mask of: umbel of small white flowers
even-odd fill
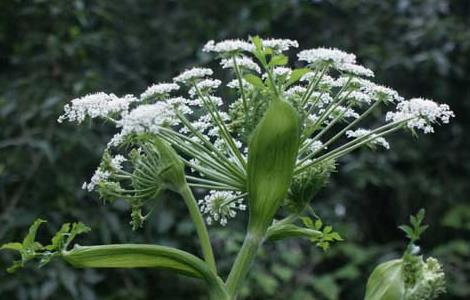
[[[278,98],[289,103],[296,109],[301,121],[301,141],[294,173],[294,183],[316,181],[308,174],[319,174],[316,170],[327,163],[332,164],[341,157],[362,146],[391,148],[385,137],[400,129],[407,129],[415,134],[421,131],[426,134],[434,132],[435,125],[448,123],[454,115],[447,105],[420,98],[405,100],[395,90],[373,82],[374,72],[359,64],[355,55],[331,48],[306,49],[297,53],[297,62],[291,64],[305,67],[290,69],[287,52],[299,47],[299,42],[287,39],[261,39],[259,45],[265,55],[260,55],[252,40],[209,41],[202,50],[220,60],[221,69],[216,72],[229,72],[234,79],[226,82],[213,78],[214,71],[208,68],[196,67],[183,71],[170,82],[153,84],[139,96],[127,95],[123,97],[101,92],[72,100],[65,108],[58,121],[82,122],[86,119],[100,118],[112,122],[118,131],[109,142],[102,162],[89,182],[82,187],[90,191],[97,190],[103,198],[111,200],[121,198],[140,208],[146,200],[156,196],[152,171],[154,161],[151,149],[143,147],[136,140],[159,138],[172,146],[180,155],[186,166],[186,178],[190,186],[207,190],[207,195],[198,203],[209,224],[216,222],[224,225],[240,211],[245,210],[244,200],[247,190],[247,147],[250,135],[262,117],[272,99]],[[387,110],[382,120],[369,118],[373,112]],[[369,129],[362,128],[365,124],[373,124]]]

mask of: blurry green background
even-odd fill
[[[437,128],[437,133],[416,138],[402,132],[391,138],[392,150],[387,152],[360,151],[343,159],[329,186],[314,201],[315,208],[325,221],[334,225],[346,240],[324,253],[304,241],[294,240],[266,244],[243,293],[249,299],[362,299],[367,276],[377,263],[400,254],[405,245],[403,235],[396,227],[407,221],[407,216],[422,207],[428,211],[427,222],[432,226],[420,242],[425,254],[438,257],[445,266],[449,292],[441,299],[470,299],[470,1],[464,0],[279,0],[275,1],[155,0],[49,0],[1,0],[0,5],[0,243],[21,239],[30,223],[37,217],[48,219],[50,224],[41,230],[40,236],[45,239],[65,221],[81,220],[91,226],[93,231],[78,241],[83,244],[130,242],[151,242],[177,246],[187,250],[196,251],[194,232],[181,201],[170,194],[144,229],[136,233],[131,232],[126,206],[120,203],[103,206],[95,195],[85,193],[80,189],[82,182],[90,177],[112,132],[110,128],[98,125],[77,127],[67,124],[59,126],[56,120],[67,100],[94,91],[140,94],[150,83],[168,80],[186,67],[203,64],[210,58],[199,50],[207,40],[259,35],[297,39],[303,48],[330,46],[356,53],[360,62],[376,71],[377,81],[396,88],[405,97],[422,96],[448,103],[457,115],[450,125]],[[14,275],[8,275],[4,270],[14,257],[3,250],[0,254],[0,299],[81,299],[204,299],[204,291],[199,282],[163,272],[146,270],[75,270],[57,261],[42,269],[28,268]],[[211,228],[222,270],[226,273],[242,238],[242,219],[225,229]]]

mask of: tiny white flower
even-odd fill
[[[372,101],[372,99],[370,95],[359,91],[353,91],[348,94],[348,99],[352,100],[356,103],[363,104],[370,104]]]
[[[441,122],[445,124],[449,123],[450,118],[455,116],[447,104],[440,104],[428,99],[418,98],[414,98],[407,101],[402,101],[397,104],[395,112],[388,112],[386,115],[386,120],[395,122],[407,120],[407,127],[411,129],[417,129],[421,130],[425,133],[433,133],[434,131],[432,124]]]
[[[147,98],[166,96],[173,91],[175,91],[179,90],[180,86],[174,83],[160,83],[158,84],[154,84],[148,87],[145,92],[140,95],[141,100],[142,99],[149,99]]]
[[[208,96],[204,96],[204,98],[200,98],[200,97],[194,99],[194,100],[189,104],[195,106],[204,107],[205,105],[205,101],[206,103],[209,101],[215,106],[221,106],[223,105],[223,101],[222,98],[215,96],[210,95]]]
[[[285,91],[285,95],[289,97],[297,96],[301,96],[304,95],[307,90],[305,87],[296,85],[298,86],[293,86],[287,90]]]
[[[385,149],[389,149],[390,147],[389,143],[387,142],[385,138],[381,137],[375,137],[378,135],[374,134],[369,134],[372,132],[369,130],[360,128],[354,131],[350,130],[346,131],[346,136],[349,138],[360,138],[369,135],[371,135],[366,138],[372,138],[374,139],[370,141],[370,144],[377,145],[384,147]]]
[[[139,100],[131,95],[127,95],[121,98],[120,98],[113,94],[108,94],[101,92],[93,94],[90,94],[83,97],[71,100],[71,103],[64,106],[64,114],[58,118],[58,122],[61,123],[65,120],[74,121],[80,123],[84,121],[86,117],[94,118],[101,117],[107,117],[113,114],[121,114],[127,112],[131,103],[138,101]]]
[[[211,91],[216,89],[220,86],[221,82],[220,80],[214,79],[205,79],[196,83],[196,87],[191,87],[191,88],[188,93],[189,93],[190,97],[193,98],[197,95],[197,90],[201,91],[203,93],[211,92]]]
[[[325,148],[322,142],[318,140],[312,142],[312,140],[313,139],[309,138],[304,141],[305,145],[309,147],[307,149],[306,147],[307,153],[315,153]]]
[[[203,78],[207,76],[211,76],[213,73],[212,69],[206,68],[202,68],[194,67],[196,68],[189,69],[183,72],[179,75],[177,76],[173,79],[175,82],[190,83],[195,80]]]
[[[372,77],[374,77],[374,72],[371,70],[360,65],[351,63],[345,63],[337,65],[337,68],[342,71],[348,73],[353,74],[357,76]]]
[[[315,65],[319,63],[329,62],[336,66],[339,66],[345,64],[355,64],[356,60],[356,56],[353,54],[347,53],[343,51],[333,48],[318,48],[314,49],[310,49],[301,51],[297,55],[299,60],[307,62],[307,63]]]
[[[292,73],[292,69],[285,67],[278,67],[274,68],[273,72],[275,76],[284,76],[288,79],[291,73]]]
[[[111,160],[110,164],[113,169],[117,170],[121,170],[122,168],[122,164],[127,160],[124,156],[120,155],[115,155]]]
[[[234,61],[235,60],[238,67],[243,69],[255,71],[255,72],[260,73],[261,71],[259,65],[254,62],[251,58],[244,56],[237,56],[237,57],[222,59],[220,65],[221,63],[222,68],[226,69],[229,68],[235,68]]]
[[[335,108],[333,112],[329,115],[330,119],[334,119],[335,118],[339,115],[342,115],[342,118],[347,119],[347,118],[351,118],[356,119],[360,117],[360,115],[355,111],[351,108],[343,107],[344,106],[339,106]]]
[[[263,47],[270,48],[281,52],[289,50],[291,47],[294,48],[298,48],[299,46],[298,42],[296,40],[284,39],[262,39],[262,43]]]
[[[157,133],[162,125],[169,124],[177,125],[177,121],[173,109],[167,102],[158,102],[153,104],[145,104],[139,106],[130,112],[117,122],[118,127],[122,127],[122,134],[125,135],[131,133],[137,133],[146,132]]]
[[[243,204],[243,199],[240,198],[238,191],[237,193],[229,191],[217,191],[211,190],[208,195],[205,196],[204,199],[198,201],[199,206],[202,214],[207,215],[206,220],[209,226],[214,221],[219,222],[222,226],[226,225],[229,218],[233,218],[237,215],[237,210],[242,211],[246,210],[246,205]]]
[[[102,182],[108,179],[110,175],[111,175],[109,171],[103,171],[102,169],[98,168],[95,172],[90,181],[87,185],[85,182],[82,186],[82,188],[87,190],[90,192],[94,190],[96,186],[100,184]]]
[[[239,89],[240,87],[239,80],[237,79],[233,79],[235,80],[232,80],[226,84],[227,87],[233,89]],[[243,90],[244,89],[248,89],[246,90],[253,88],[253,86],[248,82],[244,79],[242,79]]]
[[[254,50],[254,46],[250,43],[246,41],[238,39],[234,39],[232,40],[227,40],[221,41],[216,43],[215,41],[211,40],[206,43],[202,50],[204,52],[213,52],[220,53],[224,54],[245,51],[250,52]]]

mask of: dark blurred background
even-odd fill
[[[387,152],[360,151],[343,159],[330,184],[313,203],[324,221],[334,225],[346,240],[323,253],[305,241],[293,240],[275,244],[266,244],[243,292],[247,299],[352,299],[362,299],[367,276],[378,262],[400,255],[406,244],[396,225],[407,222],[408,215],[423,207],[427,210],[427,223],[431,225],[421,243],[425,254],[438,257],[445,266],[449,292],[441,299],[470,299],[470,12],[470,0],[276,0],[272,1],[158,0],[67,0],[1,0],[0,5],[0,243],[21,239],[32,221],[39,216],[50,221],[40,234],[45,240],[65,221],[81,220],[91,226],[93,231],[78,241],[83,244],[130,242],[149,242],[173,245],[196,252],[194,232],[181,201],[170,194],[142,231],[132,233],[127,208],[119,202],[105,206],[94,196],[80,190],[82,182],[90,177],[112,132],[111,128],[97,124],[90,126],[57,125],[56,120],[67,100],[94,91],[140,94],[150,83],[168,80],[186,67],[206,63],[210,57],[199,52],[205,41],[254,35],[297,39],[303,48],[330,46],[356,53],[360,62],[376,71],[377,81],[393,87],[406,97],[421,96],[448,103],[457,115],[450,125],[437,128],[437,133],[416,138],[404,132],[391,137],[392,149]],[[75,270],[57,261],[42,269],[28,268],[10,276],[4,270],[14,257],[3,250],[0,254],[0,299],[40,300],[45,299],[204,299],[204,290],[199,282],[163,272],[146,270]],[[212,228],[221,268],[226,273],[243,236],[242,223],[241,219],[225,229]]]

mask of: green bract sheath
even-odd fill
[[[300,128],[298,114],[291,105],[284,101],[275,99],[270,105],[264,116],[255,129],[249,145],[248,160],[248,193],[250,217],[249,229],[264,232],[271,223],[275,214],[281,203],[286,197],[292,177],[299,145]]]
[[[397,259],[383,263],[376,267],[370,276],[367,285],[365,300],[399,300],[404,299],[405,287],[402,271],[402,259]]]

